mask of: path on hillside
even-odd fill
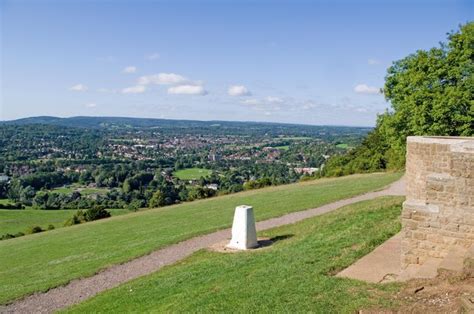
[[[0,308],[0,313],[51,313],[55,311],[81,302],[102,292],[139,277],[155,272],[164,266],[172,264],[185,258],[199,250],[230,238],[231,228],[192,238],[158,250],[146,255],[132,260],[123,264],[112,266],[90,277],[73,280],[67,285],[54,288],[46,292],[33,294],[13,303]],[[315,208],[292,213],[279,217],[257,222],[257,230],[259,231],[294,223],[335,210],[343,206],[382,196],[393,195],[405,195],[405,183],[403,178],[383,190],[371,192],[350,198],[341,200]]]

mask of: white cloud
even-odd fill
[[[241,101],[241,104],[248,106],[254,110],[261,112],[276,112],[281,110],[281,107],[284,103],[286,108],[288,105],[284,99],[277,97],[272,96],[268,96],[260,99],[255,98],[247,99]]]
[[[89,108],[93,108],[97,106],[95,103],[87,103],[89,104],[85,104],[85,107]]]
[[[100,88],[96,90],[97,92],[104,93],[117,93],[118,91],[114,89],[102,88]]]
[[[356,93],[363,94],[371,94],[373,95],[380,94],[380,89],[376,87],[369,86],[366,84],[360,84],[356,86],[355,86],[354,90]]]
[[[150,60],[156,60],[160,58],[160,55],[157,53],[153,53],[148,55],[145,57],[145,59]]]
[[[181,75],[173,73],[157,73],[159,74],[154,74],[140,77],[135,88],[139,86],[145,87],[147,85],[172,85],[168,89],[168,94],[176,94],[199,95],[206,95],[208,92],[204,89],[202,81],[193,81]]]
[[[321,105],[318,104],[310,100],[307,100],[303,102],[302,107],[303,110],[309,110],[320,107]]]
[[[140,85],[147,85],[151,84],[164,85],[173,85],[184,84],[188,82],[188,79],[180,75],[173,73],[158,73],[160,74],[155,74],[151,75],[143,76],[139,78],[138,83]]]
[[[251,93],[245,86],[241,85],[233,85],[228,88],[228,95],[233,96],[250,96],[251,94]]]
[[[77,84],[69,88],[69,90],[74,91],[80,91],[78,92],[86,91],[88,89],[87,86],[86,86],[82,84]]]
[[[255,106],[260,104],[260,101],[257,99],[247,99],[242,101],[243,104],[248,105]]]
[[[371,65],[377,65],[381,63],[379,60],[375,59],[371,59],[373,58],[369,59],[368,60],[368,64]]]
[[[133,66],[128,66],[123,69],[123,73],[135,73],[137,71],[137,67]]]
[[[143,93],[146,89],[146,87],[142,85],[138,85],[136,86],[129,87],[122,89],[122,91],[121,92],[125,94],[132,94]]]
[[[243,104],[253,106],[263,106],[277,108],[279,109],[279,105],[285,103],[285,100],[279,97],[272,96],[268,96],[261,99],[251,98],[253,99],[247,99],[240,102]]]
[[[205,95],[208,93],[207,92],[202,85],[179,85],[168,88],[168,94],[193,95]]]
[[[267,96],[265,99],[267,102],[272,103],[283,103],[284,101],[284,100],[278,97],[271,96]]]

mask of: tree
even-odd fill
[[[85,211],[84,215],[85,219],[85,221],[92,221],[101,219],[111,217],[111,215],[108,211],[103,208],[99,206],[93,206],[93,207]]]
[[[448,34],[448,43],[426,51],[421,50],[401,60],[395,62],[388,70],[384,90],[385,97],[390,102],[393,109],[379,118],[377,127],[392,146],[391,157],[400,159],[400,155],[404,156],[406,137],[410,135],[473,136],[474,129],[474,22],[461,26],[459,31]]]
[[[326,164],[325,175],[342,175],[357,172],[367,172],[388,169],[399,169],[404,167],[407,136],[416,135],[461,136],[474,136],[474,21],[460,27],[459,31],[448,34],[448,42],[427,51],[420,50],[415,53],[395,62],[387,71],[383,92],[393,108],[378,116],[375,129],[367,137],[360,146],[344,155],[332,157]]]
[[[149,207],[151,208],[158,207],[162,206],[166,204],[165,199],[165,195],[160,190],[156,190],[158,191],[154,192],[152,197],[149,202]]]

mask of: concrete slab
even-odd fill
[[[378,247],[373,251],[336,275],[338,277],[343,277],[361,280],[373,283],[377,283],[395,280],[400,273],[401,267],[401,234],[399,233],[388,240]]]

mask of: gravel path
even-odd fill
[[[102,271],[91,277],[74,280],[64,286],[54,288],[46,292],[33,294],[13,303],[0,308],[0,313],[51,313],[55,311],[81,302],[102,292],[139,277],[155,272],[164,266],[172,264],[187,257],[199,250],[230,238],[230,228],[209,234],[192,238],[187,240],[164,248],[122,264],[113,266]],[[264,230],[301,221],[301,220],[329,212],[346,205],[387,195],[405,195],[405,181],[401,179],[385,189],[330,203],[320,207],[292,213],[283,216],[262,221],[257,223],[257,230]]]

